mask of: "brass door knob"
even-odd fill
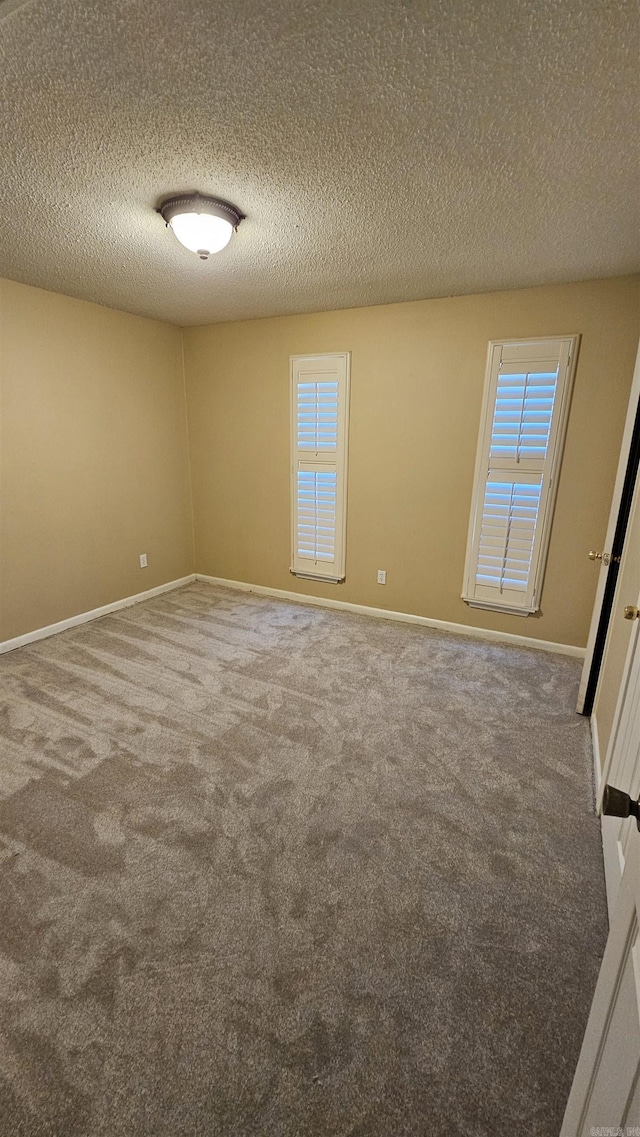
[[[608,566],[613,562],[617,563],[621,560],[619,556],[613,556],[611,553],[594,551],[593,550],[588,553],[589,560],[590,558],[593,562],[598,560],[602,561],[603,565]]]
[[[610,563],[612,558],[610,553],[604,552],[599,552],[591,550],[588,554],[589,559],[593,561],[600,560],[607,567]]]
[[[627,620],[633,620],[640,617],[640,609],[634,605],[629,605],[624,608],[623,616]]]

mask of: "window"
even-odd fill
[[[349,385],[349,353],[312,356],[291,357],[292,505],[292,572],[299,576],[334,582],[343,581],[345,574],[346,486]]]
[[[538,611],[577,351],[578,337],[490,343],[479,439],[462,598],[472,606],[525,615]]]

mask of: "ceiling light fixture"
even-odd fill
[[[167,226],[171,227],[176,237],[184,247],[195,253],[203,260],[225,248],[244,216],[236,207],[220,199],[195,193],[188,193],[174,196],[164,199],[156,210],[163,218]]]

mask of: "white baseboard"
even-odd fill
[[[609,923],[611,924],[621,881],[622,871],[618,842],[619,830],[619,818],[600,814],[600,822]],[[603,776],[605,772],[607,755],[601,755],[597,718],[593,713],[590,720],[594,765],[595,789],[595,805],[597,814],[603,790]]]
[[[541,640],[512,633],[505,633],[421,616],[305,594],[200,574],[191,574],[184,577],[69,618],[0,643],[0,654],[4,653],[37,641],[172,590],[179,588],[196,580],[211,584],[273,597],[294,602],[336,609],[388,620],[410,623],[485,640],[548,651],[578,658],[585,658],[585,648]],[[594,740],[594,758],[599,764],[599,753],[597,749],[597,725],[592,717],[592,728]]]
[[[594,768],[594,773],[596,792],[597,796],[600,786],[602,774],[602,766],[599,741],[598,725],[596,717],[593,713],[590,718],[590,727],[592,744]]]
[[[618,818],[601,815],[600,820],[606,894],[609,922],[612,923],[622,875],[618,839],[619,829]]]
[[[332,608],[389,620],[411,623],[467,636],[562,654],[582,659],[585,657],[585,648],[542,640],[513,633],[505,633],[402,612],[394,611],[258,585],[196,573],[196,579],[206,583],[283,599],[300,603]]]
[[[54,635],[73,627],[99,618],[115,611],[128,607],[166,592],[193,582],[196,578],[195,574],[191,574],[182,578],[165,583],[143,592],[121,599],[87,612],[82,613],[50,625],[0,643],[0,654],[5,653],[47,637]]]

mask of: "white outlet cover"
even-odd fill
[[[144,553],[140,555],[139,559],[141,568],[146,567],[147,567],[147,555],[148,554]]]
[[[377,570],[377,583],[382,585],[386,584],[386,570]]]

